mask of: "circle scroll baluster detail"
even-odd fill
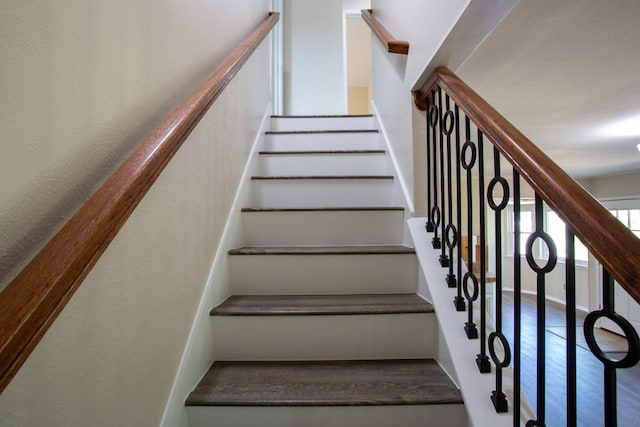
[[[432,210],[431,211],[432,220],[435,228],[437,229],[437,228],[440,224],[441,219],[440,216],[440,210],[438,206],[433,206]]]
[[[511,361],[511,352],[509,344],[505,336],[501,333],[494,332],[489,335],[488,340],[489,348],[489,352],[493,361],[497,367],[504,368],[508,367]],[[495,340],[499,340],[503,348],[504,354],[503,358],[504,359],[500,360],[496,353],[495,348]]]
[[[529,265],[533,271],[539,274],[546,274],[550,272],[555,268],[558,259],[556,247],[550,235],[543,231],[538,230],[530,235],[526,243],[526,258]],[[539,239],[547,245],[549,255],[546,264],[539,266],[533,254],[533,246],[536,239]]]
[[[453,111],[449,110],[444,114],[443,119],[443,131],[446,136],[450,136],[452,134],[454,126],[455,120],[455,119]]]
[[[448,224],[445,229],[446,242],[447,248],[451,249],[455,248],[457,245],[457,240],[458,234],[457,229],[454,224]]]
[[[479,293],[479,284],[477,279],[473,273],[468,272],[464,275],[463,282],[464,283],[463,290],[466,298],[470,301],[476,301],[478,297]],[[469,291],[469,281],[471,281],[473,287],[473,291],[471,294]]]
[[[436,127],[437,123],[438,123],[439,113],[439,109],[437,105],[431,105],[429,109],[428,118],[428,122],[431,127]]]
[[[606,366],[612,368],[628,368],[633,366],[640,361],[640,338],[631,323],[617,313],[604,310],[598,310],[588,314],[584,322],[584,335],[589,348],[594,355]],[[610,358],[600,347],[595,337],[595,325],[599,319],[606,318],[615,323],[623,332],[624,337],[628,340],[628,349],[626,355],[622,359],[616,360]]]
[[[471,141],[466,141],[463,145],[461,151],[462,156],[461,157],[461,163],[463,168],[468,171],[474,166],[476,161],[477,155],[477,149],[475,143]]]
[[[505,178],[497,176],[492,179],[489,184],[487,191],[487,201],[490,207],[495,211],[502,211],[507,205],[509,201],[510,192],[508,183]],[[494,192],[495,188],[499,183],[502,189],[502,198],[499,203],[496,203],[494,199]]]

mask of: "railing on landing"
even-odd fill
[[[584,335],[589,348],[603,366],[604,422],[606,426],[617,426],[617,370],[634,366],[640,358],[640,341],[634,327],[615,311],[614,279],[636,300],[640,303],[640,240],[575,181],[512,125],[447,68],[439,68],[414,96],[417,108],[426,111],[427,131],[427,232],[433,232],[432,246],[440,251],[440,265],[448,270],[446,285],[452,288],[456,310],[468,312],[468,319],[464,326],[468,339],[479,339],[476,362],[481,373],[488,373],[495,368],[495,388],[490,395],[497,413],[513,410],[514,425],[520,425],[521,383],[523,368],[536,373],[536,419],[527,421],[527,426],[544,426],[548,421],[545,404],[546,381],[549,372],[558,366],[546,366],[556,360],[545,357],[545,278],[556,266],[559,256],[566,256],[566,323],[567,337],[566,362],[566,426],[577,426],[576,316],[575,237],[579,238],[603,267],[602,309],[589,313],[584,320]],[[525,248],[525,257],[536,278],[536,366],[522,366],[522,282],[521,247]],[[513,239],[513,257],[514,325],[504,323],[502,292],[507,280],[503,267],[503,222],[513,220],[513,236],[504,236]],[[603,351],[595,336],[595,324],[604,317],[612,321],[623,331],[629,350],[619,359],[615,359]],[[535,190],[535,201],[533,230],[526,242],[521,242],[521,178]],[[544,229],[544,204],[552,208],[566,224],[566,254],[558,254],[553,239]],[[495,297],[488,308],[486,298],[489,287],[487,249],[490,236],[495,245]],[[513,367],[513,401],[509,402],[504,392],[503,369]],[[478,267],[466,269],[463,258],[473,262],[473,245],[470,238],[479,234]],[[548,257],[542,266],[534,253],[534,245],[545,247]],[[491,161],[485,162],[485,142],[492,144]],[[506,206],[513,204],[513,217],[506,217]],[[468,237],[467,249],[462,247],[462,236],[465,232]],[[487,312],[496,312],[490,329]],[[504,331],[507,326],[514,331],[510,341]],[[493,175],[486,185],[485,172]],[[506,165],[507,160],[511,171],[500,170]],[[487,229],[494,229],[495,235],[489,236]],[[489,226],[487,217],[492,217],[494,223]]]
[[[398,40],[394,39],[384,26],[373,16],[373,11],[370,9],[362,9],[361,13],[363,18],[380,42],[384,45],[388,52],[397,54],[408,55],[410,45],[408,41]]]
[[[252,34],[248,37],[170,114],[82,207],[0,294],[0,393],[6,387],[67,303],[157,178],[204,115],[279,20],[279,14],[271,13]]]

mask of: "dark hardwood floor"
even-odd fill
[[[564,306],[555,302],[547,301],[545,334],[547,350],[546,407],[546,423],[548,427],[566,426],[566,342],[564,331],[566,327]],[[603,368],[601,362],[589,351],[584,343],[582,327],[585,315],[578,313],[577,328],[578,343],[577,352],[578,425],[588,427],[603,426]],[[522,385],[526,396],[534,412],[537,406],[536,397],[536,305],[534,296],[524,295],[522,302]],[[631,368],[618,370],[618,427],[630,427],[640,425],[640,364]],[[513,349],[513,292],[504,292],[503,297],[505,309],[503,331]],[[624,351],[625,340],[609,332],[600,330],[599,343],[608,343],[603,349],[615,357],[618,349]]]

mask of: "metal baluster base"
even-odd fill
[[[464,298],[460,297],[455,297],[453,302],[457,312],[462,312],[466,310],[466,303]]]
[[[441,242],[440,238],[436,236],[432,240],[432,245],[433,249],[441,249]]]
[[[440,265],[444,268],[449,267],[449,257],[446,255],[441,255],[439,258]]]
[[[489,357],[485,355],[478,354],[476,359],[476,363],[479,369],[480,373],[490,373],[491,371],[491,365]]]
[[[508,403],[505,394],[500,392],[494,391],[493,390],[491,397],[494,407],[497,413],[503,413],[508,412]]]
[[[464,329],[469,340],[470,339],[477,339],[478,337],[478,332],[477,327],[475,323],[466,322],[465,325]]]
[[[446,278],[446,282],[449,288],[456,288],[457,286],[457,282],[456,275],[454,274],[447,274]]]

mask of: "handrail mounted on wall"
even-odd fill
[[[6,387],[78,288],[160,174],[200,120],[279,20],[279,13],[270,13],[254,32],[243,41],[151,134],[103,185],[94,194],[0,294],[0,393]]]

